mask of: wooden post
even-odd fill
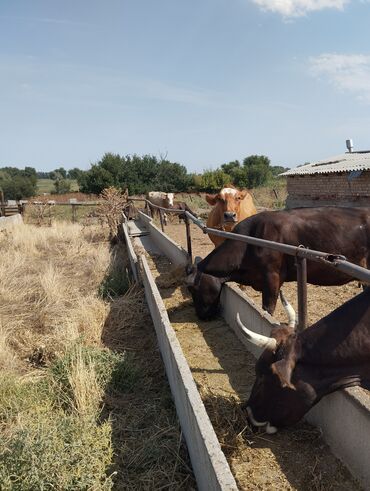
[[[5,207],[4,194],[2,189],[0,189],[1,203],[0,216],[5,216]]]
[[[161,209],[159,211],[160,217],[160,221],[162,232],[164,232],[163,216],[163,213]]]
[[[72,204],[72,221],[74,224],[77,220],[76,209],[76,205],[74,204]]]

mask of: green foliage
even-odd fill
[[[271,184],[275,181],[279,174],[288,169],[281,166],[271,166],[269,158],[265,156],[252,155],[245,158],[242,164],[237,160],[222,165],[221,170],[229,175],[229,181],[236,186],[242,188],[247,188],[251,189]]]
[[[243,160],[243,166],[245,170],[248,180],[248,187],[251,188],[259,187],[265,185],[272,177],[272,173],[269,158],[265,156],[251,155]]]
[[[33,168],[27,167],[23,170],[11,167],[5,167],[0,170],[0,189],[3,189],[5,200],[12,199],[18,200],[23,198],[27,198],[34,195],[36,191],[36,182],[37,184],[36,172]]]
[[[142,370],[138,367],[133,355],[125,353],[119,354],[106,349],[84,346],[78,343],[61,357],[53,362],[42,377],[23,379],[8,373],[0,374],[0,420],[5,431],[0,430],[0,481],[2,490],[22,491],[58,489],[63,490],[112,490],[112,480],[109,473],[113,457],[110,420],[100,423],[100,412],[81,414],[76,409],[70,375],[79,356],[85,364],[93,366],[98,383],[102,390],[113,395],[132,391],[142,376]]]
[[[37,182],[37,193],[41,194],[44,193],[53,193],[55,190],[54,180],[48,179],[38,179]],[[69,180],[69,181],[71,185],[71,192],[77,191],[80,189],[76,180]]]
[[[289,168],[281,166],[272,166],[271,169],[273,177],[276,178],[282,173],[287,171]]]
[[[88,346],[83,346],[78,344],[78,352],[82,354],[82,359],[86,362],[92,362],[96,373],[98,382],[104,391],[112,394],[117,393],[130,392],[141,377],[141,373],[132,354],[128,353],[116,353],[107,349],[103,350],[99,348]],[[72,365],[76,358],[77,347],[72,347],[63,357],[55,361],[51,366],[49,370],[52,377],[53,384],[57,385],[58,389],[56,393],[59,394],[59,402],[68,401],[73,399],[72,389],[69,382],[68,376],[71,370]]]
[[[63,178],[59,178],[61,179],[56,179],[54,182],[54,188],[55,186],[54,194],[62,194],[69,193],[71,190],[71,181]]]
[[[83,172],[81,169],[75,167],[75,168],[69,170],[67,175],[68,179],[75,180],[77,180],[80,175],[83,174],[84,170]]]
[[[126,293],[130,286],[130,282],[127,271],[120,268],[113,268],[109,270],[99,288],[99,295],[104,299],[108,300],[124,294]]]
[[[137,155],[128,156],[124,157],[117,154],[106,153],[98,163],[92,165],[90,170],[80,174],[77,178],[82,192],[100,194],[105,188],[112,187],[123,190],[127,188],[130,194],[141,194],[155,189],[174,192],[187,190],[191,182],[191,177],[188,175],[185,167],[177,163],[173,163],[164,159],[158,160],[155,156],[145,155],[141,157]]]
[[[112,481],[107,472],[112,463],[111,430],[109,421],[99,424],[93,416],[82,417],[70,407],[66,410],[57,407],[55,403],[55,389],[59,386],[49,373],[43,378],[34,380],[30,379],[24,381],[7,373],[0,377],[0,416],[3,426],[9,428],[0,435],[0,475],[1,489],[5,491],[27,491],[43,489],[84,490],[90,489],[111,490]]]
[[[56,169],[50,173],[50,177],[55,180],[56,179],[66,179],[67,177],[67,172],[63,167],[59,167],[61,168]]]
[[[201,186],[199,190],[209,192],[214,192],[219,190],[227,184],[230,183],[230,176],[220,169],[210,170],[204,172],[201,178]]]

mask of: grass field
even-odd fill
[[[54,181],[50,179],[38,179],[37,184],[37,193],[39,194],[46,193],[50,193],[55,190],[54,183]],[[77,180],[70,180],[71,184],[71,191],[76,191],[80,190],[78,185]]]
[[[137,490],[152,489],[195,489],[194,481],[167,383],[154,332],[142,289],[132,286],[128,277],[126,252],[122,243],[112,247],[108,240],[106,228],[59,222],[49,227],[22,225],[0,232],[1,263],[0,308],[0,489],[4,491],[59,490],[67,491],[86,490],[99,491],[115,489]]]

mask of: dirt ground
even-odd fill
[[[332,454],[322,438],[320,431],[303,422],[289,429],[283,430],[274,435],[268,435],[261,430],[255,431],[249,427],[239,403],[247,398],[253,384],[255,360],[241,344],[222,318],[204,322],[197,319],[189,294],[183,284],[182,271],[173,269],[166,258],[157,256],[149,258],[151,269],[164,301],[172,324],[175,330],[224,452],[234,475],[241,490],[298,490],[302,491],[315,490],[356,490],[360,488],[345,468]],[[203,255],[212,248],[207,237],[194,231],[194,253]],[[183,226],[171,225],[165,231],[179,242],[184,244]]]
[[[307,284],[307,296],[308,324],[310,325],[326,315],[349,299],[363,291],[358,286],[357,280],[345,285],[327,287],[311,285]],[[193,257],[198,256],[205,257],[215,248],[207,235],[202,232],[199,228],[192,224],[191,227]],[[165,227],[165,232],[176,242],[186,249],[186,232],[183,224],[172,223]],[[290,282],[283,285],[283,292],[296,311],[298,311],[297,296],[297,282]],[[250,287],[242,286],[241,288],[246,292],[248,296],[260,306],[262,305],[262,294]],[[279,300],[277,306],[274,316],[279,322],[286,322],[286,314]]]

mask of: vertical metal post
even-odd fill
[[[191,264],[192,262],[192,250],[191,235],[191,231],[190,226],[189,219],[185,214],[186,237],[187,235],[187,249],[190,260]]]
[[[297,328],[299,332],[303,330],[307,327],[307,259],[298,257],[296,259],[297,274],[298,300],[298,324]]]
[[[164,232],[163,216],[162,211],[160,208],[159,213],[160,217],[160,221],[162,232]]]

